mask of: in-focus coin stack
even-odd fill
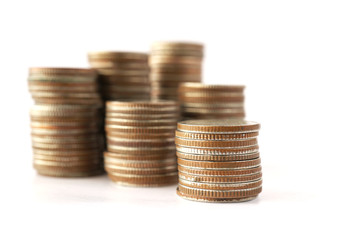
[[[157,42],[152,45],[149,60],[149,64],[151,69],[150,78],[152,88],[151,89],[151,95],[152,99],[178,100],[178,87],[180,83],[187,82],[201,82],[202,74],[203,44],[193,43],[168,42]]]
[[[198,83],[184,83],[179,85],[179,101],[181,105],[181,112],[183,120],[192,119],[222,119],[233,118],[244,119],[245,115],[244,104],[244,90],[245,86],[237,85],[209,85]]]
[[[104,153],[105,165],[105,169],[110,177],[114,182],[122,185],[151,187],[177,183],[177,168],[174,139],[177,121],[179,117],[179,105],[174,101],[137,101],[131,102],[109,101],[106,104],[106,113],[105,126],[108,151]]]
[[[262,178],[261,163],[257,138],[260,127],[258,123],[232,119],[228,120],[216,119],[218,120],[191,120],[179,122],[175,140],[176,145],[178,164],[179,183],[177,191],[178,195],[186,199],[198,201],[213,202],[238,202],[251,200],[257,197],[262,189]]]
[[[97,70],[99,74],[99,79],[102,95],[105,100],[150,100],[150,94],[149,70],[148,61],[148,54],[131,52],[94,52],[88,54],[88,59],[91,67]]]
[[[89,69],[42,68],[31,68],[28,80],[30,91],[36,104],[32,107],[30,112],[31,122],[31,135],[33,151],[33,160],[34,167],[39,174],[50,176],[65,177],[77,177],[95,175],[103,172],[103,164],[102,155],[104,142],[101,133],[102,120],[100,112],[102,103],[97,86],[97,75],[96,71]]]

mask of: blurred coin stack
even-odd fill
[[[105,100],[150,100],[150,94],[149,70],[148,61],[148,55],[143,53],[125,52],[94,52],[88,54],[88,59],[91,67],[97,70],[99,74],[99,79],[102,95]]]
[[[177,182],[177,168],[175,150],[174,138],[177,120],[179,116],[179,105],[174,101],[159,101],[155,102],[145,101],[124,102],[114,101],[108,101],[106,104],[106,113],[105,126],[108,151],[104,153],[105,165],[105,169],[110,177],[113,181],[122,185],[151,187],[172,184]]]
[[[157,42],[152,45],[149,63],[151,69],[150,78],[152,88],[151,89],[151,95],[152,99],[161,99],[178,100],[178,87],[180,83],[187,82],[201,82],[202,72],[203,44],[174,42]]]
[[[262,175],[257,140],[258,132],[260,128],[260,124],[253,122],[246,122],[239,120],[219,120],[191,120],[179,122],[175,140],[176,145],[178,164],[179,183],[177,191],[178,195],[186,199],[198,201],[213,202],[238,202],[251,200],[257,197],[262,189]]]
[[[94,175],[103,172],[103,166],[102,155],[104,142],[101,133],[102,120],[100,112],[102,104],[101,98],[98,92],[97,79],[97,75],[94,70],[88,69],[46,68],[31,68],[28,79],[29,88],[32,96],[36,104],[32,107],[30,112],[31,122],[31,133],[33,152],[34,167],[39,174],[51,176],[66,177],[76,177]]]
[[[243,94],[245,86],[237,85],[207,85],[199,83],[184,83],[179,86],[178,94],[179,92],[179,99],[181,106],[181,114],[183,119],[220,119],[235,118],[244,119],[245,115],[244,104],[244,94]]]

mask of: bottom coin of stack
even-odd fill
[[[177,169],[174,139],[174,133],[179,115],[179,106],[175,101],[139,102],[130,102],[108,101],[106,104],[106,120],[105,124],[108,152],[104,152],[105,168],[109,177],[115,182],[122,185],[147,187],[173,184],[177,182]]]
[[[241,120],[232,119],[230,120],[191,120],[180,122],[179,121],[175,139],[178,163],[179,184],[177,190],[177,194],[186,199],[198,201],[213,202],[237,202],[248,201],[256,198],[262,190],[262,178],[261,163],[257,141],[258,132],[260,128],[260,124]]]
[[[78,177],[95,175],[103,172],[103,167],[102,154],[104,146],[104,141],[100,133],[101,120],[100,115],[100,110],[98,107],[75,105],[36,105],[31,108],[30,114],[31,118],[31,135],[33,151],[33,164],[38,173],[42,175],[61,177]]]

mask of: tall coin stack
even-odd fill
[[[97,74],[94,70],[88,69],[48,68],[31,68],[29,72],[28,83],[31,94],[36,104],[32,107],[30,112],[31,120],[31,135],[33,151],[33,160],[34,167],[40,175],[44,175],[62,177],[76,177],[94,175],[103,172],[103,166],[102,155],[104,142],[100,133],[102,121],[100,111],[102,105],[102,101],[98,91],[97,79]]]
[[[213,202],[238,202],[251,200],[257,197],[262,189],[262,175],[257,140],[258,132],[260,128],[260,124],[253,122],[246,122],[239,120],[191,120],[179,122],[175,140],[178,160],[179,182],[177,191],[178,195],[186,199],[198,201]]]
[[[152,45],[149,63],[151,70],[150,79],[152,88],[151,93],[152,99],[159,99],[178,100],[178,92],[177,92],[179,84],[185,82],[201,82],[202,72],[203,44],[174,42],[157,42]]]
[[[184,120],[189,119],[220,119],[235,118],[244,119],[245,115],[244,104],[244,90],[245,86],[237,85],[207,85],[199,83],[184,83],[179,85],[179,99],[181,106],[182,117]]]
[[[108,151],[104,153],[105,165],[105,169],[110,177],[113,181],[122,185],[152,187],[177,183],[177,165],[176,161],[174,137],[176,128],[176,124],[179,116],[179,105],[174,101],[142,102],[138,101],[130,102],[108,101],[106,104],[106,116],[105,125]]]
[[[98,70],[101,89],[104,100],[150,100],[150,95],[149,68],[148,63],[148,55],[143,53],[125,52],[94,52],[88,54],[88,59],[91,67]]]

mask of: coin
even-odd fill
[[[175,138],[175,144],[179,146],[187,147],[206,148],[235,148],[252,146],[257,145],[257,139],[255,138],[250,139],[234,140],[228,141],[222,140],[224,141],[200,140],[189,140],[177,138]]]
[[[107,146],[108,151],[117,153],[126,154],[155,154],[168,154],[175,151],[175,147],[174,146],[156,147],[124,147],[111,144],[108,143]]]
[[[180,184],[187,187],[194,188],[203,189],[214,190],[218,190],[222,191],[227,190],[233,190],[250,189],[258,187],[261,187],[262,183],[262,179],[257,180],[255,181],[240,183],[202,183],[185,180],[179,178],[179,184]]]
[[[228,91],[233,92],[243,92],[245,86],[241,85],[207,85],[199,83],[184,83],[180,86],[179,91],[197,91],[201,90],[212,91],[218,91],[223,92],[223,93]]]
[[[201,154],[203,155],[198,154],[184,153],[177,151],[176,154],[179,158],[200,161],[221,161],[219,162],[226,161],[234,161],[249,160],[254,159],[259,157],[259,152],[246,153],[240,154],[242,153],[230,155],[221,155],[205,154]]]
[[[173,49],[188,50],[199,51],[203,51],[204,49],[204,48],[203,44],[199,43],[189,42],[173,42],[157,41],[159,42],[154,42],[151,47],[153,49]]]
[[[178,171],[183,173],[200,176],[239,176],[250,175],[261,172],[261,166],[257,166],[252,168],[243,169],[217,170],[208,169],[192,168],[179,165],[178,167]]]
[[[132,154],[123,154],[111,152],[107,151],[108,152],[104,152],[104,157],[108,159],[110,158],[112,159],[128,161],[155,161],[169,159],[173,159],[176,157],[175,152],[170,152],[166,154],[161,153],[155,154],[151,154],[149,153],[144,155]]]
[[[219,169],[241,169],[252,168],[258,166],[260,166],[261,161],[260,158],[253,159],[249,160],[237,161],[217,162],[209,161],[197,161],[179,158],[178,159],[178,164],[181,166],[192,168],[207,169],[214,169],[212,170]]]
[[[185,147],[177,145],[176,149],[179,152],[191,154],[202,155],[235,155],[244,154],[257,153],[259,149],[259,146],[257,145],[248,146],[244,147],[232,148],[201,148]]]
[[[178,185],[179,192],[183,193],[187,195],[194,196],[206,197],[215,198],[240,198],[257,196],[262,191],[262,187],[260,186],[252,188],[247,189],[235,190],[215,190],[201,189],[188,187],[181,184]]]
[[[101,51],[97,52],[92,52],[88,53],[88,56],[90,60],[95,59],[103,59],[120,60],[124,59],[129,60],[139,60],[144,61],[146,62],[148,58],[148,55],[144,53],[128,52],[112,52]]]
[[[175,166],[175,170],[176,168],[176,160],[175,158],[171,159],[158,160],[152,161],[136,161],[120,160],[112,158],[105,157],[105,165],[110,165],[108,166],[114,165],[122,167],[133,168],[141,169],[144,168],[159,168],[171,166]]]
[[[210,133],[241,133],[257,131],[260,129],[260,124],[255,122],[247,121],[242,121],[234,119],[228,120],[191,120],[180,122],[178,124],[178,130],[183,131],[189,132]]]
[[[142,167],[138,168],[134,168],[119,166],[117,165],[105,164],[105,169],[107,172],[111,172],[112,174],[116,173],[123,174],[145,175],[163,174],[175,172],[177,168],[176,165],[161,167],[153,168],[155,167],[149,168]]]
[[[65,75],[84,76],[88,76],[92,77],[97,76],[97,74],[95,70],[91,69],[69,68],[50,68],[44,67],[46,68],[38,67],[33,67],[29,69],[29,75],[35,75],[40,74],[38,75],[57,76]]]
[[[180,139],[200,140],[209,140],[218,141],[229,140],[246,139],[253,138],[257,137],[259,133],[257,132],[242,133],[228,134],[215,134],[199,133],[195,133],[179,131],[177,129],[176,133],[176,137]]]
[[[259,195],[257,195],[250,197],[246,197],[228,198],[216,198],[208,197],[196,196],[189,194],[181,193],[177,187],[177,194],[181,197],[188,200],[204,202],[217,203],[229,203],[244,202],[253,200]]]
[[[155,187],[160,186],[169,185],[177,183],[178,178],[177,177],[177,172],[176,172],[171,173],[154,175],[144,175],[124,174],[120,174],[108,173],[109,178],[116,183],[124,186],[143,187]]]
[[[233,176],[217,176],[197,175],[189,174],[181,172],[178,172],[179,178],[182,179],[194,182],[205,183],[243,183],[251,181],[255,181],[261,179],[262,175],[262,172],[258,172],[254,174],[243,175]]]

